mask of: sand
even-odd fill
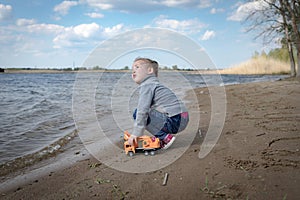
[[[137,174],[120,172],[102,164],[94,158],[88,157],[68,166],[48,171],[27,181],[15,182],[13,186],[2,190],[0,199],[299,199],[300,195],[300,90],[300,81],[295,79],[272,82],[254,83],[238,85],[226,86],[227,105],[226,118],[222,133],[215,147],[205,158],[199,159],[198,155],[201,143],[208,129],[211,109],[209,91],[205,88],[200,88],[195,90],[200,102],[198,106],[201,111],[200,124],[201,136],[198,134],[189,148],[178,160],[164,168],[153,172]],[[169,175],[166,185],[162,186],[166,172]],[[14,175],[10,174],[0,180],[4,180]]]

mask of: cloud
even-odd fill
[[[175,8],[206,8],[211,6],[213,1],[215,0],[159,0],[146,1],[142,0],[104,0],[100,1],[96,0],[81,0],[80,3],[85,4],[93,8],[103,10],[118,10],[122,12],[129,13],[142,13],[151,11],[156,10],[158,10],[170,7]]]
[[[123,24],[118,24],[112,27],[107,27],[103,29],[103,34],[102,32],[103,36],[105,36],[107,38],[113,37],[114,36],[120,33],[125,31],[126,29]]]
[[[93,35],[98,31],[100,27],[99,25],[95,23],[90,23],[92,24],[82,24],[74,27],[73,29],[75,34],[82,37],[87,38],[91,37]]]
[[[100,41],[104,40],[122,32],[126,31],[128,29],[122,24],[117,24],[113,26],[107,27],[103,27],[96,23],[87,23],[81,24],[74,26],[64,26],[55,24],[39,23],[34,19],[21,18],[16,20],[16,23],[9,26],[5,28],[0,29],[0,45],[9,45],[13,52],[31,52],[35,49],[45,49],[46,52],[53,48],[58,49],[70,48],[75,47],[85,47],[89,48],[93,47]],[[40,45],[35,47],[35,44],[39,44]]]
[[[89,16],[91,18],[102,18],[105,16],[103,14],[94,12],[92,13],[86,13],[85,15]]]
[[[118,24],[114,26],[110,27],[102,27],[96,23],[91,23],[89,24],[81,24],[74,27],[68,27],[64,28],[64,30],[53,39],[54,46],[53,47],[55,48],[59,48],[72,47],[84,45],[86,46],[97,43],[102,40],[107,39],[125,31],[126,29],[123,24]]]
[[[12,16],[12,6],[8,5],[0,4],[0,21],[3,21],[11,18]]]
[[[158,4],[160,4],[170,7],[175,7],[186,4],[187,3],[191,1],[188,0],[165,0],[161,1],[154,1]]]
[[[222,8],[212,8],[210,11],[211,14],[215,14],[224,12],[226,10]]]
[[[59,4],[54,7],[54,11],[60,13],[58,14],[64,15],[68,14],[69,9],[74,6],[77,6],[79,3],[76,1],[63,1],[63,2]]]
[[[188,8],[196,8],[194,7],[201,8],[206,8],[211,6],[212,4],[212,0],[178,0],[155,0],[157,1],[152,1],[157,5],[162,5],[168,7]]]
[[[1,50],[4,56],[8,51],[10,54],[10,56],[17,56],[30,54],[31,55],[36,55],[40,52],[47,52],[52,49],[51,45],[52,43],[51,39],[53,35],[58,34],[63,28],[62,26],[51,24],[39,24],[33,19],[18,19],[15,24],[6,27],[2,27],[2,31],[0,31],[0,42],[2,47]]]
[[[204,28],[206,25],[195,18],[196,19],[181,20],[171,19],[167,18],[167,16],[162,15],[156,18],[155,18],[153,22],[154,26],[161,28],[167,28],[178,31],[182,33],[188,34],[192,34],[200,32],[202,28]]]
[[[17,27],[16,26],[15,31],[21,34],[31,33],[38,34],[57,34],[63,31],[64,29],[64,27],[59,25],[54,24],[38,23],[37,22],[35,19],[31,19],[19,18],[21,19],[17,19],[16,23]]]
[[[267,5],[266,4],[266,3],[261,0],[257,0],[259,1],[253,1],[242,4],[240,3],[236,4],[237,9],[227,18],[227,20],[232,21],[242,21],[246,19],[246,18],[252,11],[260,9]]]
[[[17,19],[16,24],[18,26],[24,26],[31,25],[36,23],[36,20],[35,19],[31,19],[19,18],[21,19]]]
[[[212,6],[212,0],[200,0],[200,1],[197,7],[200,8],[208,8],[208,7]]]
[[[214,37],[216,36],[214,35],[216,35],[214,31],[207,30],[201,38],[201,40],[205,40],[203,41],[211,39]]]
[[[33,19],[26,19],[22,18],[17,20],[15,25],[12,25],[5,29],[0,31],[1,35],[0,37],[6,39],[5,44],[10,44],[11,47],[14,48],[13,52],[20,52],[20,50],[28,52],[33,50],[28,48],[42,49],[42,45],[43,43],[43,48],[47,51],[54,48],[77,47],[81,45],[85,45],[87,46],[93,43],[93,42],[103,40],[104,35],[109,35],[118,32],[117,28],[107,29],[106,30],[96,23],[84,24],[80,24],[76,26],[63,26],[55,24],[38,23]],[[34,47],[34,44],[39,44],[39,46]],[[0,44],[4,44],[3,40]]]
[[[52,34],[57,34],[63,31],[64,27],[59,25],[53,24],[47,24],[44,23],[40,24],[33,24],[28,26],[28,28],[29,32],[33,33],[37,33]]]
[[[113,5],[118,3],[118,0],[105,0],[101,1],[95,0],[82,0],[81,2],[90,6],[91,7],[103,10],[107,10],[112,9],[116,6]]]
[[[55,48],[59,48],[77,46],[81,44],[86,43],[86,39],[88,39],[96,35],[99,31],[100,27],[99,25],[95,23],[90,23],[92,24],[81,24],[74,27],[68,27],[64,28],[64,30],[53,39],[54,47]]]

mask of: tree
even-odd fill
[[[277,48],[270,50],[270,52],[268,53],[268,57],[280,60],[281,61],[288,62],[289,60],[289,53],[287,49],[288,48]]]
[[[258,58],[259,56],[259,52],[257,51],[255,51],[252,57],[253,58]]]
[[[300,76],[300,0],[253,0],[249,1],[255,5],[252,10],[249,11],[246,19],[245,20],[246,23],[250,23],[249,27],[249,31],[258,30],[258,34],[255,38],[263,37],[264,43],[269,43],[273,41],[279,37],[281,42],[286,46],[289,52],[290,61],[291,67],[291,75],[294,76],[296,75],[295,64],[295,60],[293,54],[293,48],[297,49],[296,50],[297,60],[297,67],[298,69],[297,76]]]
[[[174,70],[178,70],[178,66],[177,65],[173,65],[172,68]]]
[[[288,50],[289,54],[291,69],[291,76],[295,76],[296,75],[295,62],[293,51],[293,46],[291,36],[291,30],[288,21],[289,21],[287,13],[287,10],[284,5],[285,5],[282,0],[279,0],[280,5],[277,9],[280,14],[282,18],[282,30],[284,31],[285,37],[282,38],[281,42],[283,45],[285,44]]]
[[[261,52],[261,56],[265,58],[267,57],[267,55],[265,51],[264,50]]]

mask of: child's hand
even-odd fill
[[[138,143],[137,142],[137,136],[133,135],[132,135],[128,138],[128,142],[130,145],[134,145],[134,142]]]

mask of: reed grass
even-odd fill
[[[227,69],[220,70],[218,71],[222,74],[289,74],[290,72],[290,64],[276,59],[264,57],[265,56],[261,56],[259,57],[253,58],[247,61],[241,63],[232,67]]]

